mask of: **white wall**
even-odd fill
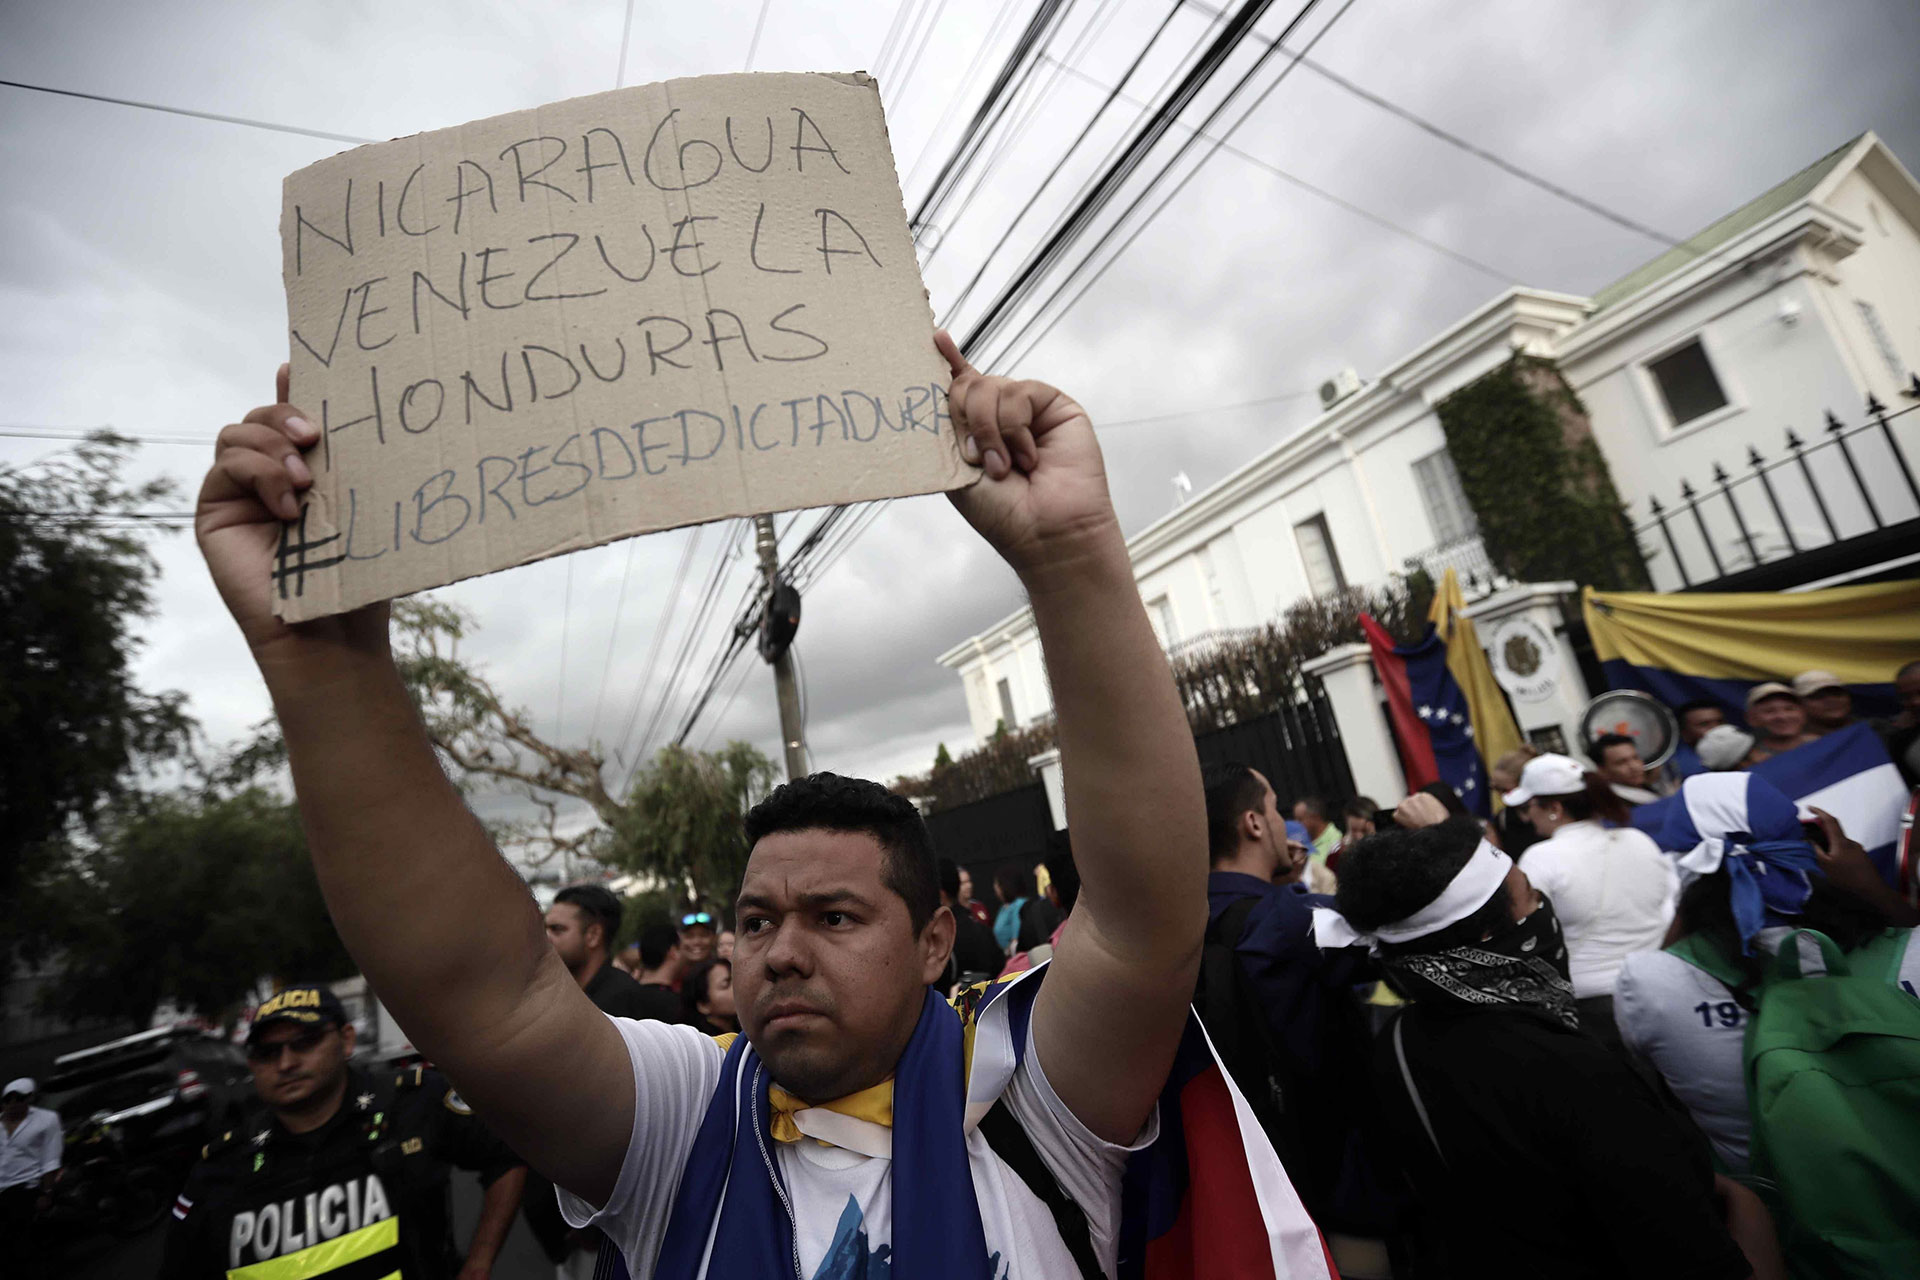
[[[1871,163],[1845,176],[1826,203],[1861,228],[1861,248],[1839,265],[1837,282],[1824,288],[1836,319],[1841,342],[1863,386],[1891,408],[1910,402],[1902,398],[1910,376],[1920,370],[1920,231],[1869,177],[1877,167]],[[1905,372],[1897,378],[1888,367],[1854,301],[1867,300],[1878,314]]]

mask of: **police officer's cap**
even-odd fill
[[[335,1025],[343,1026],[348,1022],[344,1008],[336,996],[325,986],[313,984],[285,987],[260,1005],[249,1027],[248,1038],[250,1042],[268,1027],[284,1023],[305,1026]]]

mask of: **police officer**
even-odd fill
[[[261,1005],[250,1027],[246,1051],[261,1111],[207,1147],[176,1201],[161,1280],[197,1280],[240,1275],[286,1280],[370,1280],[398,1275],[406,1280],[485,1280],[513,1218],[524,1185],[525,1167],[477,1118],[441,1076],[420,1067],[374,1073],[349,1064],[356,1034],[337,998],[325,986],[289,986]],[[476,1171],[487,1191],[464,1267],[456,1256],[451,1228],[448,1165]]]

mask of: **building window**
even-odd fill
[[[1889,334],[1873,306],[1864,300],[1856,300],[1856,305],[1895,383],[1903,382],[1908,374],[1898,356]]]
[[[1018,721],[1015,712],[1009,679],[999,679],[996,685],[1002,722],[1008,729],[1018,728]]]
[[[1444,448],[1414,462],[1413,471],[1433,530],[1436,545],[1448,545],[1477,533],[1477,521],[1465,495],[1455,467],[1448,452]]]
[[[1147,606],[1150,618],[1163,648],[1170,649],[1179,643],[1181,638],[1177,626],[1173,610],[1167,596],[1162,595],[1149,602]]]
[[[1345,589],[1346,584],[1324,515],[1317,515],[1295,526],[1296,541],[1305,566],[1310,590],[1315,597],[1324,597]]]
[[[1677,427],[1709,414],[1727,405],[1729,401],[1700,341],[1694,339],[1647,365],[1659,389],[1673,425]]]

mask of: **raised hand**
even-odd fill
[[[1021,574],[1076,558],[1091,540],[1119,537],[1098,444],[1086,412],[1067,394],[1042,382],[983,375],[968,363],[947,331],[936,333],[936,345],[952,369],[949,408],[967,460],[981,464],[986,475],[979,483],[949,495],[964,517]]]
[[[241,422],[225,426],[217,436],[215,459],[201,486],[195,513],[195,536],[218,590],[258,659],[264,660],[294,644],[384,644],[386,607],[381,605],[290,629],[272,611],[272,569],[284,522],[299,517],[299,493],[312,485],[312,475],[301,453],[319,442],[318,429],[288,400],[289,368],[283,363],[276,374],[276,403],[251,410]]]

